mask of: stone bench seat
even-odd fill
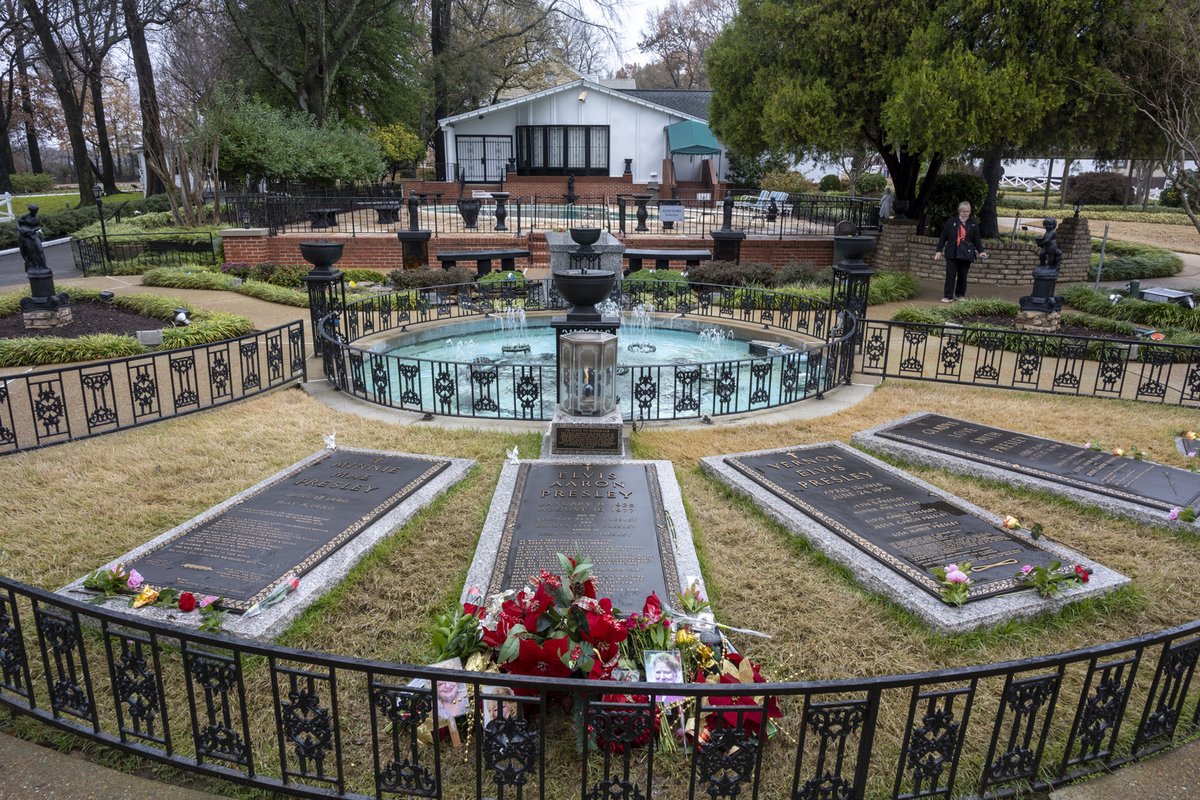
[[[434,256],[440,263],[443,269],[451,269],[460,261],[475,261],[477,269],[477,276],[483,276],[489,274],[492,270],[492,262],[496,260],[500,262],[499,271],[506,272],[516,270],[515,262],[517,258],[530,259],[532,253],[526,249],[497,249],[495,250],[474,250],[443,252],[438,253]]]
[[[643,260],[653,259],[655,263],[655,269],[670,269],[670,261],[684,261],[687,267],[698,266],[701,261],[707,261],[712,259],[711,251],[703,250],[657,249],[625,249],[623,256],[629,263],[629,267],[623,274],[627,275],[641,269]]]

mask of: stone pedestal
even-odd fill
[[[428,244],[431,237],[431,230],[409,230],[407,231],[398,231],[397,235],[402,247],[402,265],[404,269],[418,269],[429,264],[429,255]]]
[[[710,231],[713,239],[713,257],[715,261],[734,262],[740,262],[741,243],[746,237],[745,231],[729,229],[730,230],[719,229]]]
[[[621,241],[606,231],[602,231],[598,241],[592,246],[593,250],[601,254],[599,267],[596,269],[612,271],[619,274],[622,269],[622,258],[625,248]],[[546,240],[549,247],[552,272],[561,272],[571,269],[570,253],[577,247],[568,232],[546,232]]]
[[[629,451],[621,413],[619,408],[604,415],[583,417],[569,415],[556,405],[550,429],[543,443],[542,458],[559,456],[574,457],[590,455],[623,458],[627,456]]]
[[[24,323],[24,327],[28,330],[51,330],[69,324],[74,320],[71,307],[64,305],[54,309],[23,311],[22,315]]]
[[[1015,327],[1019,330],[1037,333],[1056,333],[1061,325],[1061,311],[1043,311],[1024,309],[1019,312],[1015,322]]]

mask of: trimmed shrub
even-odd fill
[[[814,184],[800,173],[791,171],[773,171],[765,174],[762,179],[761,185],[763,189],[771,191],[781,191],[793,194],[800,193],[809,193],[815,190]]]
[[[887,189],[887,179],[883,174],[877,173],[866,173],[858,177],[856,184],[856,193],[863,196],[882,196]]]
[[[843,189],[841,180],[838,175],[828,174],[821,177],[818,187],[821,192],[835,191],[839,191]]]
[[[386,280],[399,290],[424,288],[432,286],[473,283],[476,273],[472,270],[461,267],[455,267],[449,270],[435,269],[425,266],[418,269],[410,270],[398,269],[387,273]]]
[[[56,177],[52,174],[46,173],[18,173],[8,175],[14,194],[30,194],[48,191],[54,187],[57,181]]]
[[[506,284],[523,287],[525,283],[525,278],[523,273],[518,270],[511,272],[492,272],[478,279],[477,283],[482,286],[494,284]],[[507,277],[511,274],[513,276],[511,280]]]
[[[347,268],[342,270],[346,281],[382,283],[387,283],[386,275],[382,272],[367,268]]]
[[[1129,176],[1114,172],[1088,172],[1069,179],[1064,199],[1066,203],[1072,205],[1078,204],[1091,205],[1119,204],[1123,203],[1130,185]]]
[[[71,235],[94,223],[98,223],[98,215],[96,206],[89,206],[41,216],[44,239],[51,240]],[[168,210],[166,195],[157,195],[130,201],[121,206],[121,215],[130,214],[139,211],[144,213]],[[0,223],[0,249],[17,247],[16,221]],[[105,204],[105,220],[112,219],[116,210],[110,205]]]
[[[793,261],[787,263],[776,272],[774,286],[785,286],[799,284],[810,284],[820,282],[829,283],[832,269],[828,268],[817,269],[811,262],[803,261]]]
[[[929,221],[928,233],[935,236],[939,234],[946,221],[957,214],[957,206],[965,200],[971,204],[973,213],[977,213],[985,198],[987,190],[987,181],[979,176],[962,173],[948,173],[937,175],[925,211]]]
[[[631,273],[622,280],[626,284],[665,283],[687,283],[691,273],[685,276],[682,272],[671,270],[658,270],[642,269]]]
[[[876,274],[871,281],[868,296],[868,303],[872,305],[908,300],[916,296],[919,292],[919,283],[915,276],[907,272],[884,271]]]

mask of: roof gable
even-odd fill
[[[703,116],[696,116],[690,112],[649,98],[634,96],[639,90],[619,90],[604,86],[585,79],[579,79],[517,98],[478,108],[438,120],[439,126],[451,125],[462,120],[528,103],[534,100],[556,94],[580,90],[604,94],[628,102],[667,112],[673,115],[702,122],[707,121],[707,98],[703,105]],[[711,92],[677,92],[669,94],[704,94],[711,99]],[[645,90],[649,95],[658,90]],[[693,109],[699,106],[692,102]]]

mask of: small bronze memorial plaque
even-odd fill
[[[519,590],[543,569],[559,575],[561,570],[556,554],[585,556],[593,563],[598,595],[609,597],[622,612],[641,611],[645,598],[653,591],[664,600],[680,592],[678,575],[655,465],[641,464],[534,463],[521,463],[488,588],[489,595],[509,589]]]
[[[334,450],[294,472],[279,477],[213,517],[187,527],[129,563],[153,586],[221,597],[224,607],[244,611],[263,598],[279,580],[290,573],[301,577],[361,531],[443,471],[451,462],[407,456]]]
[[[586,427],[574,425],[563,425],[554,428],[554,452],[560,453],[587,455],[621,455],[621,429],[617,427]]]
[[[824,444],[743,456],[729,456],[724,461],[758,484],[931,594],[940,595],[940,585],[932,570],[953,563],[970,562],[974,569],[970,601],[1022,588],[1015,576],[1022,565],[1047,565],[1057,559],[1028,536],[1008,531],[931,492],[906,478],[880,468],[876,462],[849,449]]]
[[[1187,470],[1121,456],[1080,446],[934,414],[929,414],[877,431],[878,437],[1028,475],[1039,479],[1101,494],[1163,511],[1200,504],[1200,475]]]

